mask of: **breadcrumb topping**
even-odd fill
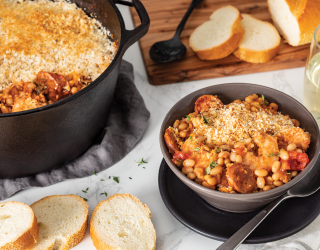
[[[67,75],[75,71],[80,75],[95,80],[108,66],[114,57],[117,50],[117,46],[109,31],[104,28],[96,19],[90,17],[80,8],[73,4],[61,1],[57,2],[53,2],[48,0],[24,1],[12,0],[0,0],[0,89],[3,89],[12,83],[17,82],[34,81],[38,72],[43,71]]]
[[[245,139],[253,137],[255,132],[264,132],[275,137],[282,130],[288,128],[294,128],[294,125],[289,117],[283,115],[279,112],[275,114],[264,111],[253,112],[246,109],[244,104],[232,103],[228,105],[226,105],[222,108],[218,109],[211,108],[208,112],[204,114],[205,119],[202,117],[191,117],[192,121],[195,128],[194,133],[203,135],[207,138],[207,142],[212,142],[217,145],[229,144],[229,145],[244,141]]]

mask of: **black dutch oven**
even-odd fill
[[[148,15],[143,5],[137,0],[131,2],[112,0],[71,0],[78,6],[93,13],[103,26],[109,29],[119,43],[118,52],[109,67],[91,84],[79,92],[53,104],[41,108],[20,112],[0,115],[0,178],[14,178],[28,176],[53,169],[76,158],[89,148],[102,131],[107,121],[118,77],[122,57],[127,48],[144,36],[148,30],[150,22]],[[116,5],[117,3],[129,6],[134,6],[141,20],[141,25],[131,31],[126,30],[123,19]]]

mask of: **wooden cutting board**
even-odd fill
[[[297,47],[293,47],[281,41],[281,46],[278,55],[270,62],[259,64],[255,64],[244,62],[237,58],[232,54],[225,58],[217,60],[203,61],[199,59],[189,46],[189,37],[193,30],[198,26],[209,19],[209,17],[214,10],[225,5],[232,5],[239,9],[240,12],[250,14],[256,18],[267,21],[272,22],[267,4],[267,0],[205,0],[198,5],[189,18],[181,35],[181,39],[183,43],[187,48],[187,53],[179,59],[169,63],[162,64],[154,62],[149,56],[150,47],[156,42],[169,39],[173,37],[175,30],[190,4],[192,0],[141,0],[145,7],[150,17],[151,23],[149,31],[146,36],[141,39],[139,43],[141,48],[144,62],[150,83],[156,85],[204,79],[219,77],[277,70],[305,66],[307,56],[309,52],[310,45],[305,45]],[[131,11],[135,26],[139,25],[140,21],[136,12],[131,7]]]

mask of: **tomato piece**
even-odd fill
[[[176,151],[173,156],[174,159],[186,160],[184,159],[186,158],[184,153],[181,151]]]
[[[309,162],[309,159],[307,154],[305,153],[300,153],[296,151],[288,151],[289,157],[289,159],[287,160],[281,160],[281,169],[282,171],[291,170],[295,170],[299,171],[304,169]]]

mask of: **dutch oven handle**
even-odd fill
[[[148,31],[150,24],[150,20],[147,12],[145,8],[142,3],[138,0],[127,1],[123,0],[113,0],[114,3],[119,4],[125,5],[130,7],[134,7],[138,14],[141,21],[141,24],[133,30],[126,30],[126,28],[122,34],[121,41],[124,45],[124,50],[122,51],[125,51],[134,43],[143,37]]]

